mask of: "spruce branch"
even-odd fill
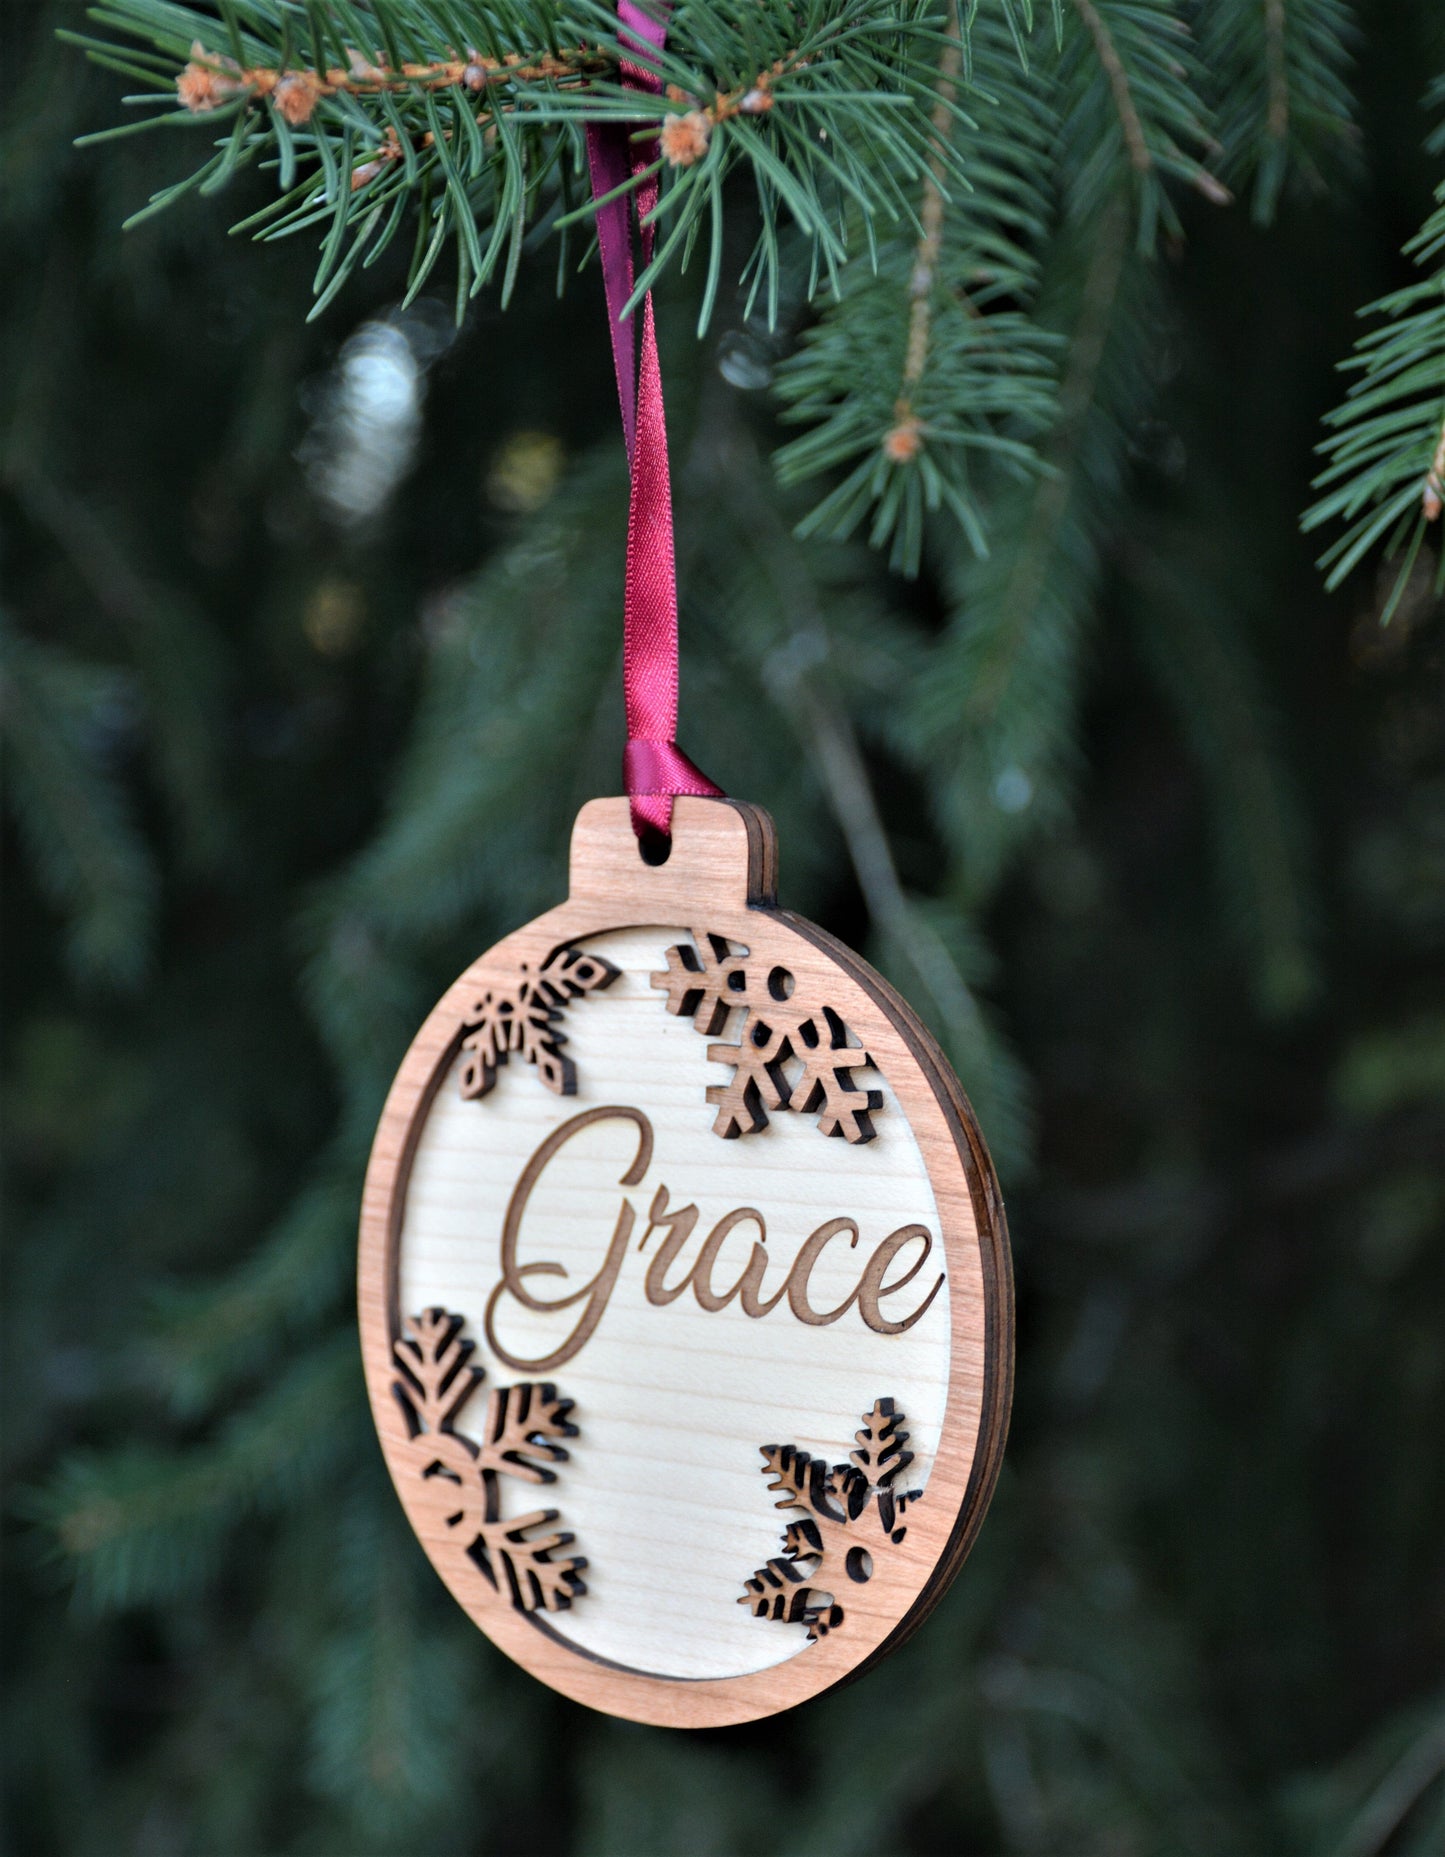
[[[65,922],[68,958],[79,977],[134,985],[145,968],[155,907],[156,874],[119,776],[108,763],[105,715],[125,699],[124,680],[108,669],[79,661],[61,649],[24,637],[0,613],[0,738],[9,762],[8,796],[43,887]]]
[[[1154,320],[1146,282],[1152,273],[1135,249],[1130,198],[1122,186],[1087,235],[1066,227],[1046,262],[1040,318],[1068,339],[1056,419],[1040,450],[1045,471],[1032,482],[1006,486],[994,503],[994,551],[984,560],[956,549],[945,580],[951,619],[936,651],[899,711],[891,744],[927,777],[940,828],[958,854],[960,894],[972,908],[987,901],[1024,845],[1064,817],[1077,764],[1077,697],[1082,645],[1092,615],[1104,551],[1124,499],[1126,434],[1141,416],[1146,379],[1137,362],[1137,345]]]
[[[776,467],[787,486],[840,470],[843,474],[799,527],[799,535],[844,539],[866,522],[871,544],[890,547],[893,565],[912,574],[919,566],[927,517],[946,508],[977,553],[987,552],[982,467],[1025,478],[1035,469],[1033,439],[1052,416],[1053,342],[1033,321],[1037,258],[1050,210],[1043,176],[1049,159],[1050,80],[1020,67],[1008,35],[996,20],[980,16],[973,24],[967,80],[961,27],[951,14],[934,81],[933,121],[941,136],[949,130],[968,184],[952,189],[942,151],[920,177],[920,199],[906,229],[880,242],[872,260],[858,259],[843,275],[841,291],[780,372],[778,388],[787,421],[809,428],[778,451]],[[966,93],[968,117],[957,114],[960,88]]]
[[[228,805],[221,791],[216,744],[220,677],[216,641],[203,613],[166,577],[131,557],[113,513],[50,474],[37,450],[13,432],[3,461],[6,484],[29,519],[49,537],[99,611],[105,613],[124,642],[137,694],[155,720],[151,734],[154,771],[184,841],[189,861],[198,868],[213,867],[221,855],[230,825]],[[36,330],[34,341],[45,341],[49,331]]]
[[[948,41],[940,58],[933,123],[941,148],[931,159],[924,181],[919,234],[909,291],[910,301],[907,347],[896,412],[898,420],[885,439],[883,447],[893,462],[910,463],[921,445],[922,423],[913,407],[913,397],[927,365],[932,318],[932,300],[943,244],[944,218],[943,166],[941,149],[950,126],[950,116],[963,63],[963,43],[956,1],[951,0],[947,24]]]
[[[349,1241],[355,1221],[355,1154],[340,1142],[269,1232],[231,1271],[203,1284],[163,1285],[146,1327],[133,1352],[144,1380],[161,1392],[177,1417],[192,1419],[212,1407],[301,1338],[309,1338],[342,1301],[349,1275]]]
[[[169,1599],[204,1581],[220,1561],[237,1524],[254,1515],[272,1515],[337,1473],[359,1438],[347,1422],[354,1410],[354,1340],[341,1332],[293,1359],[254,1399],[223,1420],[203,1443],[183,1447],[173,1440],[69,1457],[45,1484],[25,1498],[25,1506],[72,1565],[82,1600],[99,1612]]]
[[[1208,562],[1183,562],[1179,537],[1167,533],[1152,547],[1131,551],[1127,573],[1137,592],[1131,604],[1137,645],[1193,756],[1214,842],[1215,881],[1221,896],[1223,924],[1244,955],[1260,1008],[1279,1017],[1295,1011],[1311,996],[1317,982],[1303,814],[1257,662],[1239,620],[1252,603],[1249,584],[1222,586]]]
[[[1381,612],[1384,621],[1392,616],[1404,594],[1431,526],[1438,522],[1445,502],[1445,185],[1436,189],[1435,207],[1422,228],[1404,247],[1405,255],[1428,272],[1417,281],[1366,306],[1359,314],[1384,320],[1361,336],[1341,369],[1356,376],[1343,402],[1325,417],[1329,434],[1318,447],[1329,463],[1314,482],[1323,493],[1302,518],[1307,532],[1333,522],[1344,522],[1344,531],[1319,559],[1332,590],[1376,547],[1400,565]],[[1445,590],[1445,551],[1441,551],[1434,572],[1435,591]],[[1445,103],[1444,77],[1431,88],[1430,102]],[[1433,152],[1445,151],[1445,129],[1430,138]]]
[[[987,1126],[999,1166],[1016,1176],[1026,1169],[1029,1140],[1026,1085],[1017,1059],[974,989],[987,966],[976,938],[954,912],[908,890],[900,873],[849,701],[863,714],[878,712],[880,689],[900,687],[925,665],[896,625],[881,626],[871,601],[858,610],[858,631],[850,635],[848,603],[818,578],[832,552],[794,545],[775,502],[762,490],[755,451],[742,433],[734,433],[727,444],[698,446],[685,471],[694,506],[709,511],[707,560],[734,564],[727,582],[711,574],[692,611],[708,622],[718,650],[736,654],[729,685],[761,670],[761,695],[786,719],[852,862],[877,944],[873,957],[916,1005],[942,1041]]]
[[[1274,147],[1282,146],[1288,134],[1292,110],[1286,51],[1286,0],[1265,0],[1264,11],[1267,106],[1265,118],[1265,131]]]
[[[1021,1172],[1028,1143],[1027,1088],[1020,1069],[970,984],[967,966],[926,901],[909,894],[903,886],[857,734],[845,711],[819,689],[819,678],[780,668],[780,698],[794,713],[794,723],[814,760],[879,941],[881,964],[921,1007],[937,1028],[974,1101],[988,1122],[1002,1167]]]
[[[605,59],[582,48],[556,53],[541,51],[531,57],[517,52],[490,59],[479,53],[435,62],[405,62],[397,69],[349,47],[346,68],[278,68],[269,64],[244,67],[233,57],[210,51],[199,39],[192,42],[190,59],[174,83],[180,103],[193,114],[207,114],[230,103],[269,100],[279,115],[294,128],[309,121],[322,101],[345,94],[355,98],[376,98],[385,93],[418,94],[461,89],[481,97],[537,80],[549,80],[561,86],[609,69]],[[509,108],[509,101],[499,94],[495,108]],[[478,123],[490,120],[492,110],[479,113]],[[352,172],[352,186],[358,185],[358,172]]]
[[[402,1849],[424,1813],[434,1813],[447,1796],[453,1770],[443,1749],[467,1703],[480,1707],[470,1647],[445,1616],[435,1618],[416,1570],[413,1544],[395,1518],[354,1486],[338,1494],[326,1536],[329,1548],[323,1585],[328,1631],[305,1653],[297,1673],[307,1715],[308,1783],[329,1802],[336,1821],[365,1826],[374,1846]],[[245,1839],[209,1838],[214,1850],[244,1843]]]
[[[1153,168],[1154,158],[1135,102],[1131,80],[1113,35],[1092,0],[1072,0],[1107,82],[1123,138],[1129,164],[1138,175],[1147,175]]]
[[[1292,181],[1318,193],[1332,176],[1355,165],[1357,140],[1354,101],[1347,79],[1357,30],[1347,0],[1213,0],[1197,9],[1200,61],[1215,114],[1214,131],[1222,148],[1221,171],[1232,184],[1250,188],[1252,218],[1261,225],[1272,221],[1284,190]]]
[[[1062,104],[1057,162],[1067,182],[1070,209],[1087,221],[1103,210],[1119,183],[1126,180],[1134,199],[1140,250],[1151,250],[1159,230],[1176,236],[1182,229],[1169,184],[1183,184],[1221,206],[1232,196],[1204,162],[1216,152],[1199,86],[1201,69],[1176,0],[1071,0],[1064,17],[1059,75]]]
[[[762,230],[749,274],[776,301],[780,227],[794,226],[810,250],[815,276],[836,282],[856,215],[897,221],[900,183],[921,175],[941,147],[931,116],[938,30],[928,1],[808,0],[800,6],[739,12],[714,0],[694,0],[672,12],[666,51],[641,57],[619,40],[616,13],[601,0],[524,0],[462,20],[438,0],[231,1],[219,21],[198,6],[163,0],[112,0],[91,10],[108,39],[69,35],[101,61],[119,61],[147,86],[132,102],[163,107],[149,122],[221,129],[210,154],[185,178],[158,192],[142,213],[160,210],[194,188],[214,193],[246,165],[275,170],[280,196],[238,226],[268,240],[308,231],[321,235],[316,314],[358,266],[372,264],[410,221],[417,224],[409,287],[415,294],[448,250],[458,263],[458,306],[501,271],[505,297],[529,226],[561,231],[592,216],[582,181],[582,127],[620,121],[661,140],[657,254],[637,282],[638,294],[704,244],[712,277],[720,256],[723,188],[734,173],[751,174]],[[624,86],[624,61],[646,63],[664,86],[660,98]]]

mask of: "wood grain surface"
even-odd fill
[[[472,1618],[511,1656],[570,1697],[636,1720],[710,1727],[771,1714],[859,1672],[913,1628],[956,1572],[988,1503],[1002,1446],[1011,1380],[1011,1293],[1002,1210],[982,1140],[947,1063],[909,1009],[855,954],[774,904],[775,849],[767,816],[735,802],[681,799],[667,862],[643,862],[623,799],[591,802],[576,821],[569,901],[498,944],[448,990],[405,1057],[379,1126],[364,1196],[359,1273],[363,1352],[376,1425],[402,1502],[437,1570]],[[488,1470],[485,1497],[460,1495],[490,1412],[521,1412],[542,1380],[576,1427],[544,1493]],[[434,1454],[419,1431],[423,1401],[398,1367],[426,1310],[462,1315],[481,1385],[459,1401]],[[793,1500],[761,1456],[772,1445],[813,1470],[848,1464],[864,1415],[887,1408],[902,1414],[911,1462],[871,1485],[853,1468]],[[574,1600],[556,1579],[502,1578],[488,1548],[519,1522],[586,1565]],[[727,960],[737,972],[699,1012],[666,977]],[[566,976],[565,947],[602,966],[578,970],[590,984],[540,993],[518,977]],[[769,1060],[745,1095],[728,1052],[752,1036]],[[492,1030],[530,1010],[532,1023],[499,1061]],[[848,1096],[828,1083],[846,1045]]]

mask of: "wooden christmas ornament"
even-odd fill
[[[776,907],[773,826],[756,808],[720,799],[677,798],[667,861],[645,862],[624,799],[588,803],[574,826],[569,900],[497,944],[448,989],[408,1052],[386,1103],[366,1179],[358,1284],[365,1369],[378,1433],[404,1509],[437,1570],[468,1615],[510,1656],[567,1696],[639,1722],[706,1728],[768,1716],[859,1673],[915,1627],[959,1569],[991,1496],[1006,1428],[1012,1361],[1011,1285],[1002,1208],[984,1144],[949,1065],[908,1007],[862,960],[813,925]]]

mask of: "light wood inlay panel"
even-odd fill
[[[559,1119],[597,1105],[643,1103],[655,1131],[654,1159],[636,1188],[616,1185],[637,1151],[637,1130],[627,1121],[596,1122],[560,1150],[528,1204],[522,1257],[560,1262],[568,1272],[547,1294],[589,1281],[604,1260],[624,1196],[639,1214],[629,1251],[598,1327],[577,1356],[546,1371],[572,1400],[579,1436],[555,1497],[588,1562],[588,1597],[552,1623],[561,1636],[598,1655],[671,1676],[732,1676],[775,1665],[807,1647],[802,1630],[780,1630],[736,1604],[744,1577],[777,1550],[781,1524],[760,1471],[760,1446],[787,1440],[828,1459],[845,1456],[859,1414],[891,1395],[907,1413],[915,1458],[909,1482],[921,1486],[933,1462],[947,1395],[950,1340],[947,1285],[906,1338],[872,1333],[854,1308],[826,1329],[801,1325],[785,1302],[760,1319],[746,1318],[737,1302],[707,1313],[689,1291],[660,1309],[644,1297],[646,1212],[660,1183],[674,1204],[697,1204],[699,1223],[669,1275],[682,1278],[714,1223],[736,1207],[756,1207],[766,1220],[770,1296],[811,1230],[835,1215],[857,1221],[857,1247],[841,1236],[824,1249],[810,1279],[813,1305],[831,1311],[852,1293],[871,1249],[895,1227],[920,1222],[938,1237],[937,1209],[918,1145],[886,1084],[875,1140],[862,1148],[820,1136],[808,1115],[776,1114],[762,1133],[733,1141],[715,1137],[705,1087],[727,1077],[689,1021],[669,1016],[650,979],[685,926],[590,936],[583,945],[621,969],[617,982],[567,1014],[568,1053],[578,1072],[576,1096],[558,1100],[514,1064],[483,1103],[461,1098],[455,1059],[417,1146],[401,1235],[401,1307],[408,1313],[436,1304],[468,1312],[481,1359],[495,1378],[521,1377],[497,1363],[481,1336],[481,1317],[496,1286],[503,1212],[526,1162]],[[531,1360],[549,1356],[576,1326],[577,1310],[542,1316],[512,1304],[496,1325],[509,1353]],[[736,1281],[758,1232],[750,1221],[728,1235],[713,1278],[720,1289]],[[941,1272],[941,1246],[896,1303],[906,1315]]]

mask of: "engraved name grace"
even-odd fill
[[[849,1294],[832,1308],[819,1309],[812,1300],[811,1277],[826,1248],[838,1244],[856,1250],[861,1234],[856,1220],[842,1215],[824,1220],[806,1236],[784,1272],[766,1248],[768,1233],[764,1211],[750,1205],[733,1208],[711,1226],[691,1260],[684,1256],[701,1218],[696,1204],[674,1205],[667,1184],[655,1189],[635,1251],[639,1258],[650,1251],[642,1287],[648,1304],[661,1309],[690,1291],[702,1311],[716,1313],[736,1302],[745,1316],[761,1320],[777,1310],[810,1327],[829,1327],[854,1310],[865,1325],[879,1334],[901,1335],[922,1319],[945,1281],[942,1273],[901,1303],[897,1300],[917,1281],[935,1245],[928,1227],[910,1222],[884,1235],[867,1257]],[[610,1237],[591,1277],[548,1295],[537,1280],[569,1277],[562,1262],[529,1254],[527,1209],[554,1156],[584,1129],[604,1123],[630,1124],[636,1133],[636,1151],[616,1185],[637,1188],[651,1165],[654,1147],[653,1123],[641,1108],[617,1104],[584,1110],[550,1132],[529,1158],[510,1197],[501,1230],[499,1279],[487,1302],[484,1321],[487,1343],[497,1358],[519,1372],[549,1372],[576,1355],[600,1324],[629,1255],[639,1220],[637,1204],[624,1191]],[[518,1357],[497,1332],[509,1303],[539,1315],[568,1317],[567,1332],[555,1348],[536,1358]],[[744,1244],[750,1244],[745,1261],[737,1268]]]
[[[819,1132],[862,1145],[872,1140],[881,1093],[854,1080],[872,1062],[828,1003],[795,992],[795,976],[784,967],[756,963],[720,935],[694,930],[694,943],[667,950],[667,970],[650,975],[671,1014],[691,1019],[697,1032],[714,1039],[742,1007],[747,1028],[737,1043],[710,1043],[707,1055],[733,1069],[731,1083],[707,1087],[707,1100],[717,1108],[714,1132],[729,1140],[766,1128],[769,1111],[816,1113]],[[643,1289],[648,1304],[661,1309],[690,1291],[701,1310],[715,1314],[735,1302],[747,1318],[761,1319],[782,1308],[806,1327],[828,1327],[855,1309],[863,1324],[882,1335],[903,1334],[923,1318],[945,1280],[941,1273],[907,1305],[894,1301],[917,1280],[934,1248],[933,1235],[924,1224],[907,1223],[886,1234],[867,1257],[848,1296],[829,1309],[813,1301],[812,1278],[825,1249],[839,1243],[856,1250],[861,1230],[850,1216],[829,1217],[806,1235],[785,1271],[774,1269],[770,1286],[766,1215],[755,1206],[736,1206],[711,1226],[690,1263],[683,1255],[701,1219],[696,1204],[674,1205],[666,1184],[656,1187],[637,1249],[639,1256],[662,1234],[645,1267]],[[525,1164],[506,1209],[501,1238],[499,1279],[485,1306],[484,1331],[495,1356],[517,1371],[550,1371],[577,1355],[602,1320],[631,1247],[639,1209],[624,1193],[609,1242],[587,1280],[549,1295],[534,1287],[538,1279],[570,1276],[560,1260],[526,1254],[528,1203],[554,1157],[579,1131],[602,1122],[631,1123],[638,1134],[635,1156],[616,1184],[636,1188],[652,1163],[653,1123],[641,1108],[617,1105],[585,1110],[549,1133]],[[557,1095],[571,1095],[577,1086],[561,1022],[570,1003],[610,988],[618,971],[600,955],[563,944],[535,970],[523,962],[516,973],[482,991],[463,1019],[461,1094],[469,1099],[489,1095],[501,1067],[515,1054]],[[568,1317],[566,1337],[544,1355],[526,1358],[508,1348],[497,1329],[509,1303],[535,1315]],[[750,1238],[748,1256],[726,1288],[716,1278],[734,1270]]]

